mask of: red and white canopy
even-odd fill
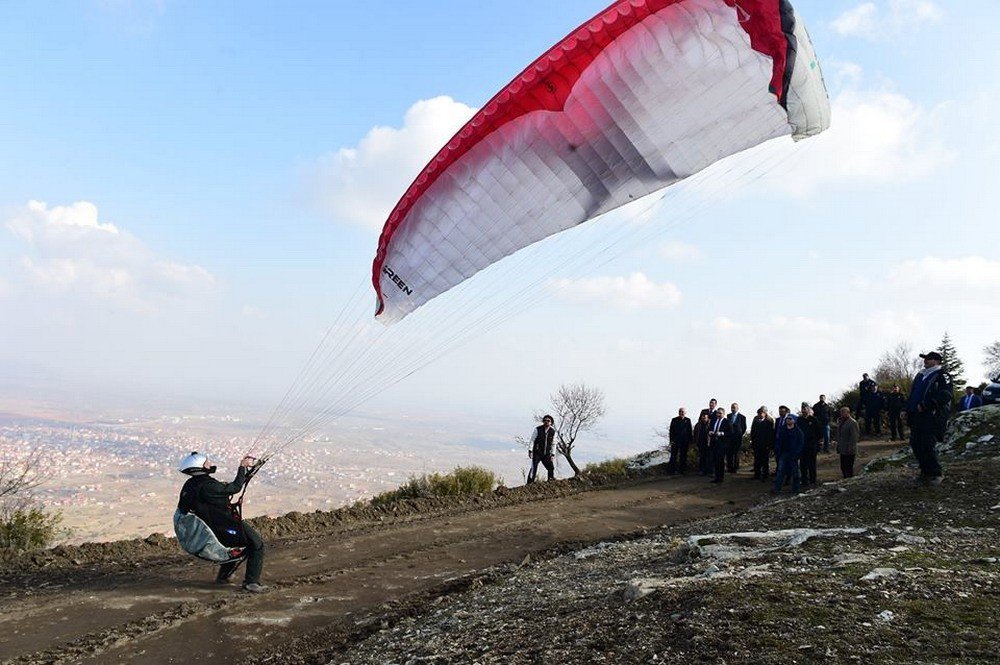
[[[691,176],[719,160],[779,136],[790,135],[799,140],[827,129],[831,111],[820,68],[807,32],[787,0],[619,0],[565,38],[528,67],[490,101],[445,145],[414,181],[389,216],[380,237],[372,271],[380,320],[396,321],[491,264],[531,244]]]

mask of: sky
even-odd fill
[[[602,0],[285,3],[86,0],[76,2],[0,3],[0,368],[3,395],[123,408],[232,403],[264,413],[277,402],[336,314],[366,278],[384,217],[425,162],[472,113],[534,58],[607,4]],[[795,403],[844,388],[900,340],[925,350],[950,332],[973,381],[982,380],[982,347],[1000,338],[1000,237],[994,184],[1000,137],[994,126],[1000,88],[993,61],[1000,7],[994,0],[796,0],[820,56],[833,104],[833,128],[818,138],[774,148],[786,156],[770,171],[700,191],[696,186],[641,209],[643,232],[654,237],[598,266],[582,266],[541,286],[546,295],[420,372],[380,392],[363,408],[385,419],[416,413],[481,415],[491,421],[528,422],[560,383],[583,381],[606,390],[609,430],[648,432],[684,405],[699,409],[711,396],[752,410],[759,404]],[[541,257],[559,257],[559,243],[549,243]]]

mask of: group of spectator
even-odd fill
[[[745,434],[749,433],[749,441],[753,456],[753,478],[767,483],[771,475],[771,457],[775,460],[772,493],[778,493],[790,482],[792,492],[799,492],[801,485],[816,485],[817,454],[829,453],[834,438],[843,478],[853,477],[862,429],[851,408],[845,405],[835,410],[821,394],[817,403],[802,402],[797,414],[785,405],[779,406],[777,419],[773,418],[765,405],[759,408],[749,426],[737,403],[732,404],[728,414],[713,397],[694,424],[682,406],[669,425],[670,456],[667,473],[687,474],[689,450],[697,450],[697,473],[712,477],[711,483],[722,483],[726,474],[738,473]],[[920,467],[919,483],[938,485],[944,479],[935,445],[943,436],[953,397],[951,379],[941,370],[942,358],[936,351],[921,355],[925,366],[915,377],[908,397],[897,384],[885,395],[866,373],[859,384],[860,402],[858,409],[864,416],[865,435],[881,435],[881,414],[887,412],[891,440],[904,437],[903,414],[910,429],[910,443]],[[960,404],[961,410],[979,407],[983,401],[969,388]]]

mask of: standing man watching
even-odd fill
[[[696,447],[698,459],[698,471],[700,475],[705,476],[709,475],[711,471],[711,461],[709,441],[709,434],[711,423],[708,414],[702,412],[697,423],[695,424],[693,436]]]
[[[788,478],[791,478],[793,493],[798,493],[800,489],[800,458],[803,450],[804,440],[803,432],[797,425],[796,420],[786,417],[783,427],[777,432],[776,455],[778,459],[778,469],[771,493],[778,494]]]
[[[691,421],[686,415],[686,409],[682,407],[678,411],[678,415],[671,420],[669,427],[670,457],[667,470],[668,474],[673,475],[677,472],[685,476],[687,469],[687,462],[689,446],[693,438],[693,429]]]
[[[769,415],[766,407],[760,406],[751,426],[751,444],[754,456],[754,479],[766,480],[769,476],[769,461],[770,453],[775,441],[775,422]]]
[[[547,470],[547,480],[554,480],[554,439],[555,435],[554,420],[551,415],[545,415],[540,426],[536,427],[532,434],[532,445],[530,455],[532,463],[527,479],[528,484],[534,483],[537,478],[537,469],[540,462]]]
[[[897,384],[893,386],[892,390],[886,397],[885,402],[888,416],[890,432],[890,440],[904,439],[903,425],[901,415],[905,407],[906,401],[906,396],[902,394],[900,386]]]
[[[743,438],[747,430],[747,425],[745,416],[739,412],[739,405],[733,402],[728,419],[730,424],[731,432],[727,442],[726,459],[727,471],[730,473],[737,473],[739,468],[739,458],[742,446]]]
[[[851,415],[851,409],[845,406],[840,409],[837,440],[837,451],[840,455],[840,463],[843,477],[848,478],[854,476],[854,466],[860,438],[860,429],[857,422]]]
[[[965,393],[960,402],[959,412],[962,412],[977,408],[983,405],[982,397],[975,393],[975,389],[971,386],[965,388]]]
[[[708,408],[704,409],[699,413],[699,419],[701,415],[707,415],[710,421],[714,419],[717,408],[717,400],[714,398],[710,399]]]
[[[873,387],[877,386],[876,382],[870,378],[868,374],[864,372],[862,380],[859,384],[859,393],[862,399]]]
[[[718,408],[709,429],[709,443],[714,477],[711,483],[723,483],[725,469],[725,460],[728,442],[732,429],[723,408]]]
[[[831,437],[831,409],[829,404],[827,403],[825,395],[820,395],[818,402],[813,405],[812,409],[815,417],[820,426],[822,435],[822,453],[828,453],[830,449]]]
[[[906,405],[907,416],[910,429],[910,444],[920,466],[920,473],[917,478],[918,483],[934,485],[940,485],[943,480],[943,473],[938,457],[936,447],[938,432],[943,432],[949,415],[953,398],[953,390],[951,380],[942,369],[942,355],[933,351],[919,356],[924,360],[924,369],[916,375]]]
[[[807,402],[803,402],[797,424],[803,435],[803,448],[800,460],[800,467],[802,482],[807,485],[815,485],[817,481],[817,453],[822,435],[821,427],[811,408]]]

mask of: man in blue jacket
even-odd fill
[[[919,355],[924,361],[924,369],[915,376],[906,407],[910,430],[910,443],[920,467],[920,473],[916,481],[923,484],[940,485],[943,480],[943,473],[937,454],[936,445],[939,432],[943,432],[950,412],[953,398],[953,389],[951,379],[942,368],[942,357],[937,351]]]
[[[778,460],[778,469],[771,494],[779,494],[786,478],[791,477],[792,481],[792,492],[797,494],[800,490],[800,460],[804,446],[804,434],[799,428],[795,419],[785,418],[784,423],[777,432],[776,453]]]
[[[959,411],[962,412],[983,406],[983,402],[981,396],[977,395],[973,387],[970,386],[965,388],[965,394],[961,400]]]

